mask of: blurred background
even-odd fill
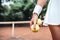
[[[0,0],[0,40],[52,40],[51,34],[49,28],[46,26],[41,25],[40,28],[39,32],[35,32],[37,33],[31,31],[29,22],[32,17],[32,13],[37,2],[37,0]],[[39,16],[40,19],[44,20],[44,17],[46,13],[47,7],[49,0],[48,0],[45,6],[44,6],[42,11],[40,15]],[[10,21],[11,21],[11,22],[10,23]],[[13,38],[12,39],[12,37],[13,37]]]
[[[32,15],[32,13],[36,4],[37,0],[0,0],[0,21],[27,21],[31,19]],[[41,13],[39,16],[39,19],[40,17],[43,21],[47,8],[47,7],[49,0],[48,0]]]

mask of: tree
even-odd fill
[[[36,4],[37,0],[8,0],[7,4],[8,3],[10,4],[8,5],[5,4],[4,6],[0,6],[2,9],[3,10],[0,9],[1,10],[0,15],[0,19],[1,17],[0,21],[21,21],[26,20],[24,21],[29,20],[30,20],[32,16],[32,13]],[[47,3],[44,7],[39,17],[40,19],[40,16],[44,16],[47,9],[48,1]]]

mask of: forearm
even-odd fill
[[[48,0],[37,0],[37,5],[41,5],[39,6],[44,7],[47,1]]]
[[[40,12],[41,14],[42,9],[46,3],[48,1],[46,0],[37,0],[37,3],[34,9],[33,14],[37,14],[39,17]]]

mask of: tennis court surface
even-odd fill
[[[12,29],[11,25],[7,25],[6,27],[6,25],[0,26],[0,40],[52,40],[51,34],[48,27],[40,27],[40,30],[37,32],[32,32],[30,29],[29,24],[18,24],[20,25],[16,25],[14,29],[14,37],[12,37],[11,33],[12,35],[11,30],[12,32],[11,28]]]

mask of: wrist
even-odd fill
[[[41,14],[42,8],[40,5],[36,5],[34,9],[33,14],[37,14],[39,17],[40,12]]]
[[[38,19],[38,14],[36,13],[34,13],[32,17],[35,18],[37,17]]]

